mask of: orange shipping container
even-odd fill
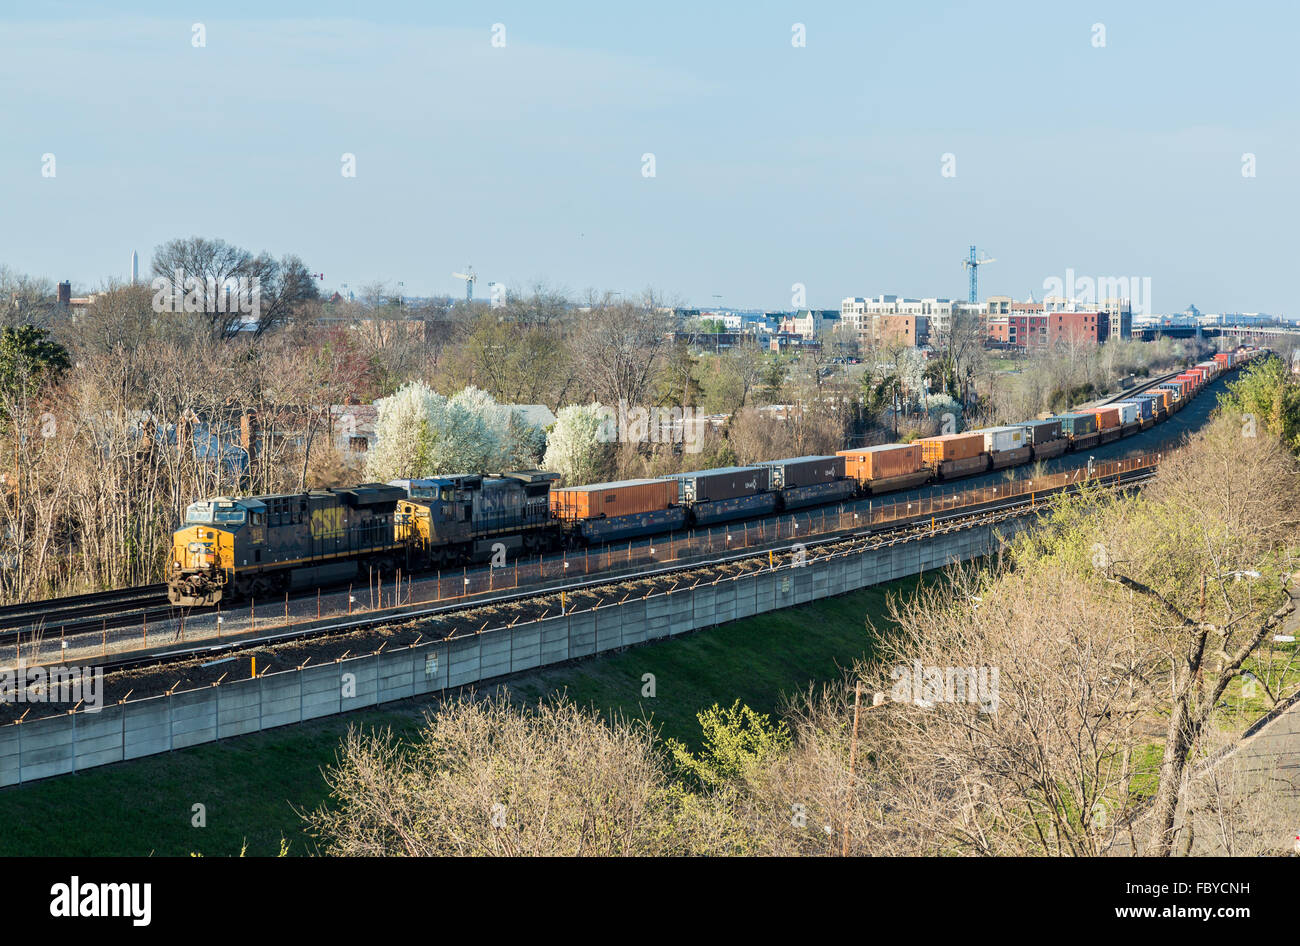
[[[922,449],[919,443],[908,444],[891,444],[853,450],[838,451],[837,455],[845,457],[846,475],[855,478],[860,482],[865,482],[912,474],[922,470]]]
[[[603,516],[612,517],[664,510],[676,501],[678,490],[677,480],[641,479],[551,490],[550,497],[552,513],[561,519],[583,519]]]
[[[964,433],[952,434],[920,439],[915,442],[921,445],[923,462],[929,466],[935,466],[942,462],[969,459],[984,452],[984,433]]]
[[[1098,430],[1104,430],[1120,426],[1120,411],[1118,407],[1110,406],[1108,407],[1101,407],[1086,409],[1079,412],[1082,413],[1092,413],[1096,415],[1098,419]]]

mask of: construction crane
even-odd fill
[[[996,261],[994,258],[977,258],[977,250],[975,245],[971,245],[969,249],[969,257],[962,260],[963,267],[969,270],[969,302],[975,304],[978,300],[978,267]]]
[[[473,290],[477,277],[471,265],[467,267],[467,273],[453,273],[452,277],[464,280],[466,284],[466,301],[472,301],[473,297]]]

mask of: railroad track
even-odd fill
[[[977,511],[969,510],[922,516],[885,527],[831,535],[803,542],[785,542],[766,549],[749,549],[723,554],[708,562],[667,563],[657,568],[641,570],[632,575],[602,574],[552,585],[451,603],[401,607],[357,617],[329,619],[318,625],[169,649],[164,652],[126,653],[95,662],[107,671],[119,671],[186,661],[199,657],[216,657],[246,649],[323,637],[389,624],[442,616],[482,608],[513,604],[565,592],[569,594],[638,579],[653,579],[675,574],[685,576],[747,561],[763,561],[771,556],[788,554],[798,547],[812,556],[851,554],[870,547],[885,547],[917,539],[923,535],[948,532],[1031,514],[1046,507],[1043,501],[1021,496],[993,501]],[[1156,475],[1154,468],[1149,467],[1107,476],[1104,481],[1094,479],[1085,482],[1123,489],[1136,486]],[[1059,488],[1052,492],[1077,492],[1079,484]],[[780,563],[768,567],[776,571],[789,565]]]
[[[1162,376],[1152,379],[1130,390],[1105,399],[1102,403],[1110,404],[1129,399],[1140,393],[1144,392],[1153,387],[1177,377],[1184,369],[1179,369]]]
[[[127,618],[132,622],[139,620],[142,613],[168,604],[165,583],[58,598],[34,601],[0,607],[0,631],[11,631],[6,635],[0,636],[0,640],[38,626],[48,629],[60,626],[73,626],[89,617],[105,620]]]

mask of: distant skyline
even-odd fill
[[[423,4],[229,0],[203,11],[154,0],[120,3],[112,13],[83,0],[69,0],[0,16],[0,265],[88,289],[128,278],[132,250],[147,281],[154,247],[174,237],[218,237],[255,251],[299,255],[327,289],[403,281],[408,296],[465,295],[453,273],[474,265],[480,298],[493,280],[524,290],[538,281],[565,292],[654,290],[696,307],[789,309],[797,282],[809,308],[837,308],[843,296],[967,297],[962,260],[972,243],[998,261],[980,271],[980,296],[1043,297],[1045,280],[1078,275],[1151,278],[1153,310],[1291,314],[1292,227],[1300,201],[1292,57],[1300,9],[1280,2],[1215,6],[1192,3],[931,3],[881,8],[830,3],[756,3],[723,10],[673,1],[646,5],[500,3],[480,9]],[[356,177],[343,176],[344,155],[355,155]],[[807,46],[791,45],[802,23]]]

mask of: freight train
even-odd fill
[[[1179,410],[1212,379],[1260,354],[1249,349],[1222,354],[1119,402],[1016,424],[841,451],[833,456],[806,456],[745,466],[679,473],[661,477],[557,488],[558,474],[539,471],[443,476],[273,496],[221,497],[192,504],[174,538],[168,585],[173,605],[204,606],[355,579],[373,569],[379,572],[413,571],[486,561],[498,565],[519,555],[620,541],[847,500],[976,475],[1096,447],[1149,428]]]

